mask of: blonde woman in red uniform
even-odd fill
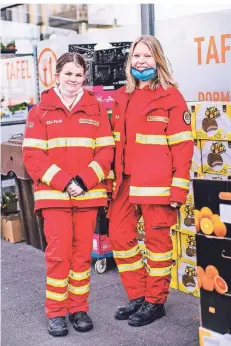
[[[181,204],[185,203],[189,188],[189,172],[193,150],[193,139],[191,131],[191,120],[186,103],[168,69],[163,50],[159,42],[155,37],[147,35],[137,38],[131,47],[126,68],[127,83],[125,87],[120,88],[117,92],[113,109],[112,124],[116,146],[114,167],[115,173],[112,200],[108,215],[110,219],[110,226],[109,231],[114,255],[122,281],[130,301],[128,306],[120,308],[116,311],[115,318],[121,320],[127,320],[130,326],[144,326],[165,315],[165,309],[164,305],[168,296],[171,277],[172,251],[172,243],[170,233],[170,227],[177,222],[177,209]],[[142,213],[145,227],[145,238],[147,265],[143,262],[138,243],[136,225]]]
[[[56,66],[57,86],[43,92],[39,103],[29,112],[25,133],[23,147],[23,155],[26,168],[34,182],[35,196],[35,211],[41,210],[44,221],[44,230],[47,242],[45,257],[47,272],[46,297],[45,309],[48,320],[48,332],[54,336],[65,336],[68,332],[65,316],[69,313],[69,318],[77,331],[85,332],[93,328],[93,323],[87,313],[88,309],[88,298],[90,287],[90,277],[91,257],[93,233],[95,229],[98,206],[107,206],[107,196],[104,181],[109,172],[114,152],[114,141],[112,136],[110,123],[105,110],[92,94],[82,88],[86,72],[86,63],[80,55],[72,53],[66,53],[59,58]]]

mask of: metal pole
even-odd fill
[[[154,10],[154,4],[141,4],[141,29],[142,35],[153,35],[154,37],[154,23],[155,19]]]

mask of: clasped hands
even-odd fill
[[[68,186],[66,190],[67,193],[72,196],[75,197],[82,195],[85,193],[83,189],[73,180],[72,180],[70,184]]]

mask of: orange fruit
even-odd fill
[[[205,275],[209,278],[214,279],[215,276],[219,276],[219,273],[216,267],[212,265],[208,265],[205,270]]]
[[[213,213],[210,208],[206,207],[202,207],[200,211],[202,215],[202,217],[208,218],[210,219],[212,217]]]
[[[220,294],[224,294],[228,291],[228,287],[226,282],[223,278],[218,275],[214,277],[214,282],[215,290]]]
[[[227,233],[227,229],[225,224],[221,221],[216,221],[212,224],[214,225],[214,234],[218,237],[225,237]]]
[[[200,211],[196,209],[194,209],[193,212],[194,213],[195,225],[196,231],[199,232],[200,228],[200,221],[202,217],[202,215]]]
[[[203,289],[209,291],[213,291],[215,286],[214,279],[212,279],[208,277],[205,275],[203,278]]]
[[[217,214],[213,214],[211,217],[211,221],[214,223],[215,222],[220,221],[220,216]]]
[[[202,278],[205,274],[204,269],[200,266],[196,266],[196,271],[198,278]]]
[[[213,233],[214,229],[213,223],[212,222],[209,218],[205,217],[203,217],[200,222],[200,228],[204,234],[209,235],[211,235]]]

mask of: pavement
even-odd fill
[[[119,276],[114,264],[109,262],[107,271],[102,274],[98,274],[92,269],[90,301],[90,309],[89,313],[94,323],[94,329],[86,333],[77,333],[70,324],[69,333],[66,337],[54,338],[48,334],[46,318],[44,313],[45,285],[45,276],[44,253],[24,243],[11,244],[2,239],[1,244],[1,274],[1,346],[8,346],[132,346],[198,346],[199,310],[199,299],[176,290],[171,290],[166,306],[166,316],[147,326],[137,328],[128,326],[127,321],[118,321],[113,318],[116,308],[128,303],[125,291],[120,282]]]

